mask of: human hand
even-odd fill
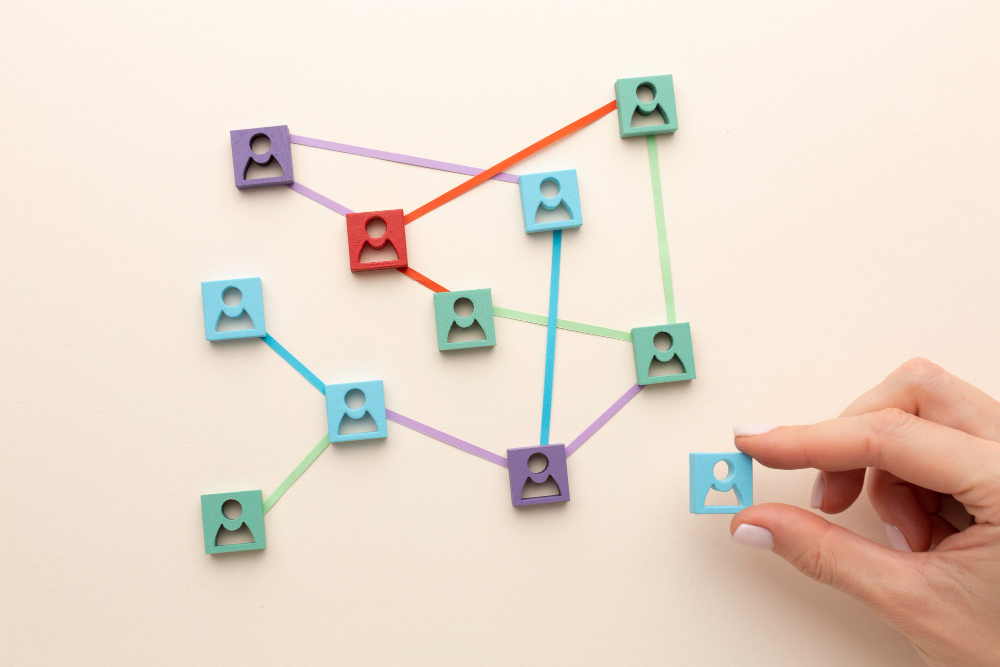
[[[772,549],[809,577],[855,597],[908,637],[928,665],[1000,665],[1000,402],[922,358],[905,363],[881,383],[851,404],[839,418],[804,426],[771,427],[752,425],[734,428],[736,447],[766,466],[779,469],[819,468],[811,505],[825,513],[838,513],[851,506],[861,493],[867,469],[869,499],[886,526],[891,550],[800,508],[774,503],[755,505],[735,515],[731,524],[732,541],[749,546]],[[943,499],[949,496],[962,503],[975,522],[961,531],[940,515]]]

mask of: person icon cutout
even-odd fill
[[[377,427],[371,412],[365,409],[366,399],[364,392],[354,387],[345,395],[345,402],[350,410],[344,413],[338,428],[338,434],[342,435],[367,433],[377,431]],[[361,413],[361,417],[353,417],[351,411]]]
[[[486,335],[474,314],[474,307],[471,301],[467,298],[461,298],[456,300],[454,304],[455,320],[452,324],[448,334],[448,342],[461,342],[456,339],[462,337],[464,332],[467,342],[477,341],[486,339]],[[464,327],[458,320],[468,320],[472,321]]]
[[[631,333],[637,380],[638,385],[643,385],[695,379],[696,375],[689,322],[633,328]]]
[[[257,134],[251,140],[250,147],[251,153],[246,163],[243,176],[244,180],[248,182],[257,182],[269,178],[281,178],[284,174],[283,166],[270,150],[271,144],[269,137],[265,134]]]
[[[386,413],[382,381],[373,381],[325,385],[325,391],[327,403],[329,435],[330,442],[335,443],[382,438],[387,436]]]
[[[630,121],[630,128],[645,127],[654,127],[669,124],[669,119],[663,107],[656,98],[654,90],[651,84],[641,84],[636,89],[636,97],[639,101]]]
[[[230,316],[225,309],[220,311],[219,318],[216,324],[215,332],[228,331],[237,331],[241,330],[254,329],[254,325],[251,317],[245,308],[239,307],[239,314],[235,317]],[[229,287],[223,294],[223,302],[227,305],[231,312],[240,306],[243,298],[242,293],[237,287]]]
[[[539,224],[571,220],[573,217],[562,198],[558,197],[560,190],[559,184],[553,179],[549,178],[542,182],[540,188],[542,198],[535,212],[534,223]],[[552,202],[556,202],[553,207]]]
[[[262,493],[258,490],[221,494],[201,495],[205,547],[208,554],[261,549],[266,548],[266,538],[264,528]]]
[[[666,331],[660,331],[653,337],[653,344],[657,351],[653,355],[648,368],[648,377],[654,377],[686,373],[683,363],[671,349],[674,341]]]
[[[565,444],[552,444],[530,447],[507,449],[507,456],[512,504],[516,507],[557,502],[570,501]]]
[[[713,474],[716,480],[710,487],[705,497],[702,501],[705,506],[737,506],[742,504],[736,487],[733,483],[734,471],[732,464],[723,460],[717,462],[713,469]]]
[[[234,529],[229,528],[224,524],[220,524],[215,540],[216,546],[251,543],[255,541],[252,530],[248,526],[245,521],[239,521],[242,514],[242,506],[236,499],[229,499],[223,504],[222,509],[223,514],[231,521],[238,522],[238,526]]]
[[[262,337],[266,335],[264,316],[261,279],[257,278],[249,278],[224,281],[202,282],[203,308],[206,338],[210,341],[216,341],[245,338]]]
[[[362,247],[362,251],[358,262],[365,265],[377,262],[390,262],[398,260],[398,254],[390,238],[385,238],[386,226],[382,218],[374,217],[367,221],[365,228],[367,236]]]
[[[651,135],[676,132],[677,128],[676,108],[672,75],[657,76],[619,79],[615,85],[620,134],[622,138]]]
[[[753,504],[752,458],[742,453],[693,453],[689,454],[690,476],[690,512],[698,514],[716,513],[725,514],[738,512]]]
[[[348,214],[346,220],[350,266],[352,272],[357,272],[390,268],[401,269],[407,268],[407,259],[404,218],[402,209]]]
[[[557,481],[552,475],[545,472],[549,465],[548,457],[540,451],[528,456],[527,467],[534,474],[526,479],[521,491],[521,500],[559,496],[561,492]],[[535,480],[534,475],[545,476],[539,481]]]
[[[522,175],[518,178],[525,229],[525,233],[533,233],[581,227],[582,223],[579,190],[576,169]]]
[[[283,125],[230,131],[235,182],[238,189],[243,189],[275,185],[290,185],[294,182],[292,166],[289,131],[287,125]]]
[[[491,289],[482,289],[435,293],[433,299],[439,351],[496,346],[496,340]]]

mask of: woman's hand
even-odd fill
[[[811,505],[826,513],[842,512],[860,496],[867,470],[869,499],[887,528],[890,550],[803,509],[776,503],[752,506],[733,517],[731,529],[734,542],[772,549],[806,575],[859,599],[908,637],[929,665],[1000,665],[1000,403],[927,360],[912,359],[850,405],[839,418],[811,425],[770,428],[758,425],[734,428],[736,447],[768,467],[782,469],[819,468]],[[944,498],[950,496],[961,502],[974,519],[974,524],[960,531],[939,514]]]

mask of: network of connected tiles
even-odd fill
[[[648,384],[695,379],[694,356],[689,323],[676,323],[655,136],[678,130],[672,75],[619,79],[615,85],[616,99],[487,170],[292,135],[285,125],[230,131],[235,183],[239,189],[284,185],[345,216],[350,267],[353,272],[396,270],[432,290],[438,347],[443,352],[496,345],[494,316],[547,325],[547,335],[540,445],[508,449],[505,458],[386,408],[382,380],[371,380],[325,384],[266,332],[262,283],[259,277],[203,282],[202,291],[206,339],[212,342],[259,337],[326,396],[329,432],[266,500],[260,490],[205,495],[201,497],[205,551],[212,554],[265,548],[264,516],[329,444],[387,438],[389,420],[507,468],[514,507],[570,501],[567,458]],[[571,169],[516,176],[503,170],[616,109],[621,138],[645,137],[648,147],[667,322],[620,331],[557,318],[562,231],[584,225],[576,170]],[[548,316],[541,316],[493,306],[490,288],[450,291],[410,267],[406,246],[406,225],[489,179],[518,183],[525,233],[551,233],[553,244]],[[470,175],[468,180],[408,214],[400,210],[355,212],[293,180],[291,143]],[[549,443],[556,329],[560,328],[627,341],[633,345],[637,382],[569,445]],[[752,463],[744,454],[730,452],[690,454],[690,510],[694,513],[732,513],[752,504]],[[706,506],[705,497],[712,490],[736,493],[736,505]],[[253,177],[252,170],[270,166],[281,170],[280,176]],[[364,261],[367,250],[393,255],[389,258]],[[555,491],[543,496],[528,491],[542,484]],[[725,463],[729,473],[719,478],[713,470],[720,461]],[[264,137],[270,144],[265,150],[255,150],[254,143]],[[219,539],[243,530],[243,541]]]

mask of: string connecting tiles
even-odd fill
[[[615,85],[616,99],[489,168],[484,169],[290,134],[287,125],[230,131],[235,185],[241,189],[283,185],[343,216],[351,272],[396,271],[430,290],[439,350],[460,355],[464,349],[498,345],[493,318],[500,317],[547,327],[539,445],[509,448],[503,457],[386,407],[393,391],[380,380],[362,379],[334,384],[325,383],[271,336],[265,327],[262,283],[258,276],[202,283],[205,337],[216,345],[237,338],[259,338],[326,397],[328,431],[280,485],[265,499],[259,490],[201,496],[206,554],[265,548],[264,516],[331,443],[354,442],[361,447],[366,440],[391,438],[390,421],[507,469],[513,507],[570,501],[568,459],[648,384],[695,379],[694,358],[690,324],[676,321],[655,135],[678,130],[672,75],[619,79]],[[519,176],[505,171],[528,157],[617,109],[621,139],[643,137],[647,144],[666,319],[624,331],[558,318],[562,233],[578,233],[583,221],[578,173],[574,168]],[[518,185],[524,230],[528,234],[552,234],[552,248],[548,312],[543,316],[495,305],[488,285],[453,292],[411,267],[406,244],[406,226],[490,179]],[[471,178],[413,211],[393,210],[356,212],[293,179],[291,143],[465,175]],[[556,338],[558,328],[632,343],[637,381],[567,445],[549,442]],[[743,454],[690,454],[692,513],[734,512],[752,503],[752,468]],[[730,507],[705,506],[710,491],[737,493],[737,504]],[[273,162],[281,169],[281,176],[253,174]],[[724,460],[729,473],[717,479],[712,466]],[[365,261],[367,250],[396,256]],[[270,144],[259,149],[262,138]]]

